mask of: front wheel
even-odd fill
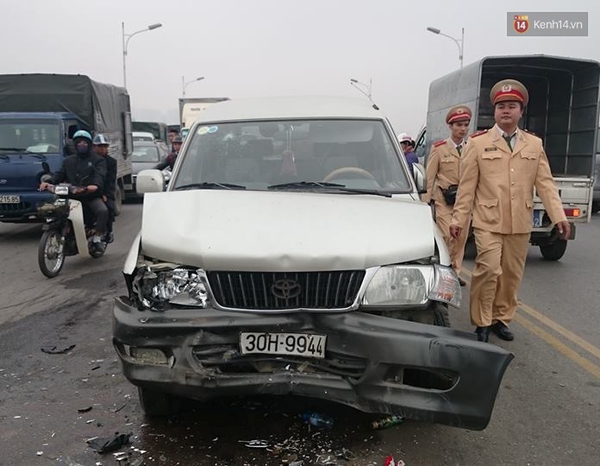
[[[451,327],[448,307],[445,303],[434,302],[430,307],[424,310],[415,311],[412,317],[409,319],[415,322],[443,327]]]
[[[559,239],[552,244],[540,245],[540,250],[542,255],[544,259],[554,261],[561,259],[565,252],[567,247],[567,240]]]
[[[177,398],[172,395],[152,389],[146,388],[138,387],[138,395],[140,404],[145,415],[149,417],[165,417],[177,414],[180,408]]]
[[[63,236],[57,229],[44,231],[39,244],[38,251],[38,264],[41,271],[47,278],[52,278],[58,275],[64,263],[65,257],[65,242]]]

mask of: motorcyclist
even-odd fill
[[[85,188],[85,193],[73,197],[81,201],[84,207],[94,214],[96,221],[95,234],[92,239],[93,246],[100,250],[104,250],[105,245],[102,238],[106,235],[109,212],[106,204],[101,200],[107,168],[105,159],[96,154],[92,150],[92,135],[87,131],[79,129],[73,136],[76,154],[65,158],[61,167],[51,178],[48,182],[42,182],[39,187],[40,191],[46,190],[53,185],[66,182],[78,187]]]
[[[109,213],[105,242],[110,243],[114,241],[113,228],[113,224],[115,217],[115,212],[116,192],[117,186],[116,182],[117,172],[117,161],[108,154],[110,142],[104,134],[97,134],[94,138],[93,143],[95,153],[103,158],[106,162],[106,167],[107,171],[103,189],[102,200],[106,203]]]
[[[175,136],[172,141],[172,150],[164,160],[158,163],[155,167],[155,169],[163,170],[167,168],[173,169],[175,162],[182,145],[183,141],[180,136]]]

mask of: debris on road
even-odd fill
[[[269,442],[264,440],[240,440],[237,442],[245,444],[246,447],[251,448],[268,448],[269,446]]]
[[[94,408],[91,406],[83,408],[81,408],[77,409],[78,413],[86,413],[92,410]]]
[[[117,431],[114,436],[105,438],[95,438],[87,440],[88,446],[96,451],[101,454],[112,452],[117,450],[126,445],[130,442],[130,438],[133,434],[132,433],[124,434],[119,434]]]
[[[301,415],[301,419],[306,423],[310,425],[314,426],[318,428],[331,428],[334,422],[333,418],[317,413],[312,412],[308,412]]]
[[[57,349],[57,346],[51,346],[43,347],[42,346],[41,351],[47,354],[65,354],[72,350],[72,349],[76,347],[76,345],[74,344],[62,349]]]
[[[392,416],[376,421],[371,424],[373,429],[383,429],[398,425],[404,422],[404,418],[400,416]]]

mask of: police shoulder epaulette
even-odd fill
[[[481,130],[474,133],[469,136],[471,137],[476,137],[485,134],[490,130],[486,129],[485,130]]]
[[[527,129],[523,129],[523,131],[530,135],[534,136],[535,137],[540,137],[538,136],[533,132]]]
[[[446,143],[446,140],[439,140],[441,141],[434,142],[433,145],[434,147],[438,147]]]

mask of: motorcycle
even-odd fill
[[[88,254],[95,259],[104,255],[106,248],[106,242],[96,243],[92,241],[95,231],[92,225],[86,227],[83,204],[72,196],[86,193],[86,188],[64,183],[49,187],[50,191],[54,193],[56,198],[54,202],[43,204],[38,207],[38,215],[45,219],[44,229],[38,248],[38,264],[41,271],[47,278],[52,278],[58,275],[62,268],[66,257],[81,254]]]

